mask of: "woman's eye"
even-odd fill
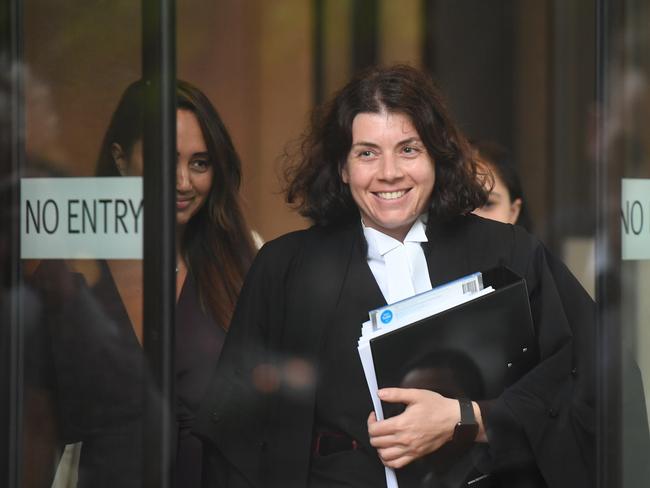
[[[369,158],[375,155],[374,154],[372,151],[368,150],[364,150],[359,152],[359,156],[363,158]]]
[[[200,159],[201,160],[194,160],[191,162],[191,166],[196,169],[202,171],[204,171],[208,169],[210,165],[209,161]]]

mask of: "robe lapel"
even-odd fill
[[[324,329],[332,322],[332,317],[336,314],[340,316],[342,310],[354,313],[361,309],[365,312],[386,304],[383,296],[367,263],[365,241],[359,225],[354,225],[328,234],[315,236],[310,254],[306,258],[300,272],[303,277],[318,277],[302,280],[298,290],[299,295],[294,297],[295,305],[291,307],[287,319],[287,330],[282,350],[290,352],[299,352],[307,358],[316,362],[322,339]]]
[[[367,250],[364,237],[360,229],[355,238],[355,243],[352,248],[347,273],[345,277],[343,288],[344,292],[339,303],[339,308],[347,308],[351,307],[351,313],[360,309],[367,311],[386,305],[385,299],[377,283],[367,262]],[[343,316],[349,316],[345,312]]]
[[[423,246],[428,268],[432,288],[475,271],[470,269],[470,258],[467,247],[460,241],[454,238],[455,235],[453,222],[446,222],[430,217],[430,222],[426,230],[428,241]]]

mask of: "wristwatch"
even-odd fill
[[[468,445],[474,442],[478,433],[478,424],[475,417],[471,400],[467,399],[459,399],[460,409],[460,421],[456,424],[452,441],[457,444]]]

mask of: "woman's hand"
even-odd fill
[[[436,392],[420,389],[387,388],[378,391],[379,398],[385,402],[406,404],[406,409],[402,414],[383,421],[377,421],[375,413],[371,413],[368,419],[368,429],[371,445],[375,447],[384,465],[393,468],[400,468],[421,457],[438,449],[447,442],[452,439],[455,427],[460,419],[460,409],[458,400],[444,397]]]

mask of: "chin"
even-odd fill
[[[410,227],[416,220],[417,216],[411,216],[407,218],[376,220],[382,227],[386,229],[393,230],[401,229],[405,227]]]
[[[183,226],[181,225],[186,225],[189,221],[190,219],[183,215],[177,215],[176,221],[176,225]]]

